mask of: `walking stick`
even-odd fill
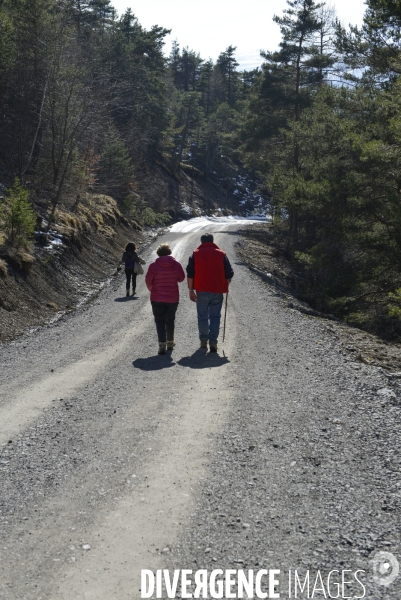
[[[225,309],[224,319],[223,336],[223,342],[224,344],[225,336],[226,324],[227,308],[228,294],[228,290],[226,294]]]

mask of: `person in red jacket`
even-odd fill
[[[171,256],[171,247],[167,244],[161,244],[156,251],[159,257],[150,265],[145,278],[146,284],[151,293],[150,297],[153,313],[155,320],[159,344],[159,349],[158,354],[165,354],[167,349],[172,350],[175,344],[174,337],[175,317],[179,301],[179,292],[178,283],[185,279],[185,274],[181,265],[175,258]]]
[[[201,245],[192,253],[187,266],[187,279],[190,299],[197,303],[198,326],[201,348],[207,348],[207,342],[209,341],[210,352],[217,352],[217,347],[223,298],[223,294],[228,292],[228,286],[234,274],[233,270],[227,256],[214,242],[213,234],[203,234],[201,238]]]

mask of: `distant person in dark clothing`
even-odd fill
[[[167,349],[172,350],[175,344],[174,339],[175,317],[179,301],[179,290],[178,283],[182,282],[185,278],[185,274],[181,265],[171,254],[171,247],[167,244],[161,244],[157,250],[158,257],[155,262],[151,263],[145,278],[146,284],[151,293],[150,297],[153,313],[155,320],[159,344],[159,349],[158,354],[165,354]]]
[[[136,244],[132,242],[128,242],[126,246],[121,261],[125,265],[126,283],[126,294],[127,298],[129,295],[131,279],[132,279],[132,296],[134,296],[136,291],[136,277],[141,268],[140,265],[145,264],[145,261],[137,254],[136,249]]]
[[[207,348],[208,340],[210,352],[217,352],[217,347],[223,299],[223,294],[228,292],[228,288],[234,273],[227,256],[214,242],[213,234],[203,234],[201,238],[201,244],[190,257],[187,267],[187,279],[190,299],[197,304],[198,325],[201,348]]]

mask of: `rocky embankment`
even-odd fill
[[[110,197],[102,195],[87,196],[72,212],[56,211],[55,222],[49,230],[44,217],[38,220],[38,229],[35,233],[35,241],[28,250],[15,249],[0,245],[0,343],[10,341],[28,329],[53,320],[68,311],[72,311],[83,302],[94,296],[102,287],[107,279],[114,275],[124,246],[128,240],[133,240],[141,246],[155,235],[143,233],[136,223],[128,221],[120,212],[115,201]]]

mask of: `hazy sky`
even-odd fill
[[[217,56],[230,45],[237,46],[236,57],[242,68],[252,68],[261,64],[259,53],[261,49],[275,50],[281,38],[278,25],[271,20],[274,14],[281,15],[286,5],[286,0],[205,0],[196,3],[189,0],[112,0],[112,4],[121,16],[129,6],[140,22],[147,29],[156,24],[172,30],[171,35],[166,38],[166,54],[170,52],[172,39],[177,39],[181,48],[187,46],[191,49],[200,53],[202,58],[216,60]],[[363,0],[330,0],[326,3],[335,7],[338,17],[345,24],[361,25],[365,7]]]

